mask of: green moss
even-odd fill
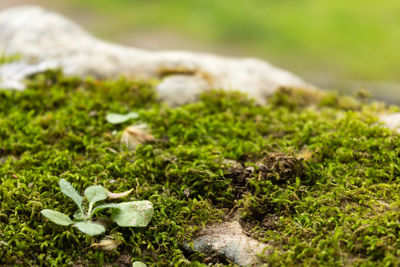
[[[363,104],[355,100],[331,94],[318,97],[300,97],[302,93],[283,90],[274,95],[269,105],[259,106],[240,93],[215,91],[204,94],[199,102],[172,109],[157,102],[152,84],[124,80],[108,81],[84,80],[63,77],[60,73],[52,72],[34,77],[24,92],[0,91],[0,114],[0,262],[8,264],[30,265],[117,264],[125,257],[131,260],[141,260],[147,263],[166,262],[177,264],[197,264],[201,256],[184,254],[180,244],[207,223],[224,219],[236,209],[242,212],[241,222],[253,236],[268,243],[270,247],[263,258],[272,265],[337,265],[344,264],[373,265],[398,264],[400,242],[397,237],[400,226],[398,216],[400,208],[400,139],[397,135],[377,124],[376,112],[385,108],[377,104]],[[111,228],[108,234],[122,240],[122,245],[112,252],[97,251],[88,247],[97,239],[90,239],[73,229],[46,222],[39,212],[43,208],[58,209],[72,215],[75,206],[59,192],[57,181],[64,177],[80,190],[92,184],[100,184],[112,191],[124,191],[134,187],[133,200],[151,200],[155,207],[154,218],[147,228]],[[148,123],[157,142],[141,145],[133,152],[121,147],[117,132],[130,124],[112,125],[107,123],[105,117],[108,112],[126,113],[131,111],[139,112],[141,121]]]
[[[16,55],[5,55],[1,53],[0,54],[0,65],[13,62],[14,61],[16,61],[20,59],[20,56],[15,54]]]

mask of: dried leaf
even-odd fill
[[[122,242],[121,240],[105,239],[104,239],[99,242],[100,243],[95,243],[91,244],[90,248],[99,249],[109,251],[114,249],[118,247]]]
[[[128,148],[133,149],[134,149],[140,144],[147,142],[151,142],[155,141],[155,140],[154,136],[150,135],[148,132],[148,128],[147,124],[141,124],[137,125],[133,125],[126,128],[123,133],[121,140],[121,142],[125,144]]]
[[[113,193],[109,191],[108,192],[108,198],[111,199],[116,199],[124,197],[129,195],[133,190],[134,189],[130,189],[130,190],[120,193]]]

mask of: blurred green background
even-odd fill
[[[56,1],[44,0],[38,1],[0,0],[4,7],[24,3],[37,3],[64,14],[76,21],[98,37],[109,40],[148,49],[183,49],[197,51],[213,52],[224,55],[258,57],[266,60],[277,66],[287,69],[324,88],[331,88],[349,92],[357,91],[365,86],[375,97],[400,104],[400,0],[394,0],[186,0],[72,0]]]

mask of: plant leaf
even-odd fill
[[[62,192],[67,196],[71,198],[78,206],[82,213],[83,213],[83,209],[82,204],[83,199],[82,196],[80,196],[74,188],[69,182],[64,179],[62,179],[59,181],[59,185],[61,189],[61,193]]]
[[[91,214],[92,215],[96,213],[98,211],[102,209],[109,208],[118,208],[119,206],[119,204],[116,204],[113,203],[109,204],[105,204],[96,206],[93,210]]]
[[[108,198],[111,199],[116,199],[124,197],[129,195],[133,190],[134,189],[130,189],[130,190],[120,193],[113,193],[108,191],[107,194],[108,192]]]
[[[78,222],[74,224],[75,227],[82,232],[90,236],[99,235],[105,232],[105,227],[99,224],[89,221],[85,221],[83,222]]]
[[[93,207],[94,203],[95,203],[102,200],[107,199],[108,195],[108,191],[103,187],[99,185],[94,185],[96,186],[91,186],[86,189],[84,193],[89,202],[89,210],[88,212],[90,213]]]
[[[150,221],[152,217],[154,212],[153,205],[150,201],[134,201],[132,202],[127,202],[118,204],[118,208],[113,210],[111,216],[112,220],[116,222],[119,226],[128,227],[143,227],[147,226]]]
[[[132,267],[146,267],[148,266],[144,263],[140,261],[136,261],[132,263]]]
[[[85,215],[78,211],[79,212],[76,212],[73,216],[73,217],[75,220],[79,220],[80,221],[85,220]]]
[[[112,124],[120,124],[127,121],[131,119],[137,118],[138,116],[138,114],[134,112],[131,112],[127,114],[123,114],[111,113],[107,114],[106,118],[107,122],[111,123]]]
[[[48,209],[45,209],[41,211],[41,214],[54,223],[65,226],[71,225],[73,222],[66,214],[56,211]]]

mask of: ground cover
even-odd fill
[[[192,237],[206,224],[229,219],[239,214],[240,222],[248,234],[269,244],[262,259],[274,266],[287,265],[398,265],[400,246],[399,238],[400,142],[398,135],[377,123],[376,113],[387,109],[384,104],[366,102],[361,96],[357,99],[331,93],[315,94],[284,87],[269,99],[269,105],[259,106],[242,94],[217,90],[203,94],[198,102],[175,108],[157,102],[153,83],[120,79],[113,81],[99,81],[92,79],[67,78],[57,71],[33,76],[24,92],[0,91],[0,263],[8,265],[128,265],[131,261],[140,260],[150,265],[160,262],[187,265],[199,265],[204,262],[213,264],[218,260],[185,250],[181,244]],[[147,228],[123,228],[113,225],[105,234],[121,243],[116,249],[109,251],[97,250],[91,245],[102,237],[88,237],[73,228],[58,226],[47,221],[39,212],[43,209],[53,209],[72,215],[76,207],[59,191],[58,182],[61,178],[70,182],[80,193],[90,185],[98,184],[116,193],[134,189],[126,201],[149,200],[154,204],[154,215]],[[156,141],[139,145],[135,150],[129,150],[119,142],[125,127],[139,122],[147,124]],[[119,125],[109,124],[105,118],[110,113],[138,112],[138,118]]]

